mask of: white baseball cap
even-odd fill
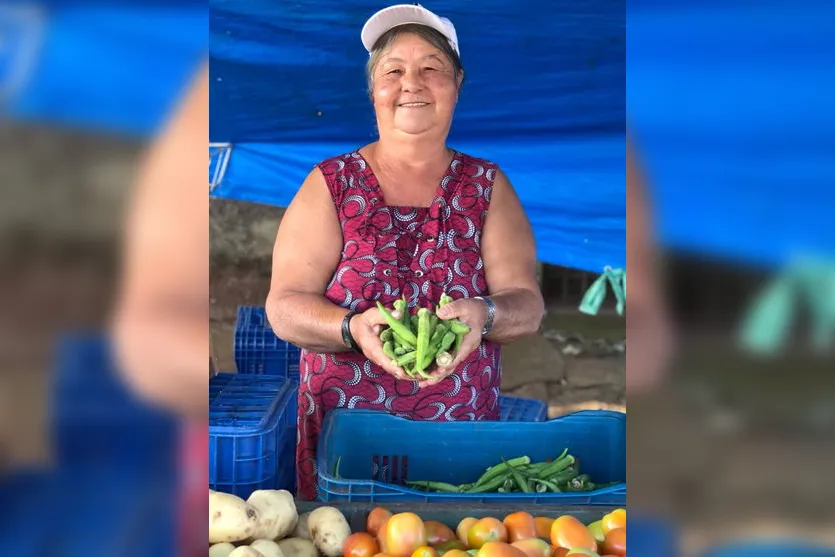
[[[370,53],[378,39],[385,33],[396,26],[407,24],[420,24],[433,28],[446,37],[455,52],[460,56],[457,36],[455,28],[450,20],[439,16],[418,4],[399,4],[382,9],[371,16],[366,22],[361,32],[361,39],[366,50]]]

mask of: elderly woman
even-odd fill
[[[464,75],[453,23],[417,5],[397,5],[373,14],[362,30],[362,42],[371,55],[367,67],[370,96],[375,110],[379,139],[352,152],[320,162],[307,177],[284,216],[275,241],[271,287],[266,304],[271,325],[278,336],[303,348],[299,397],[297,465],[299,497],[311,499],[316,497],[316,447],[324,416],[335,407],[377,409],[418,420],[493,420],[499,417],[498,398],[501,381],[500,345],[538,331],[545,308],[535,275],[536,252],[531,228],[510,182],[496,164],[451,149],[446,143]],[[457,318],[471,328],[451,365],[433,372],[431,379],[413,380],[387,358],[378,335],[385,320],[376,307],[377,300],[389,307],[403,295],[411,308],[436,307],[443,292],[455,300],[437,311],[441,319]]]

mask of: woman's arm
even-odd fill
[[[309,174],[282,218],[274,245],[271,284],[266,304],[268,318],[275,334],[284,340],[313,351],[328,353],[346,351],[341,334],[341,322],[348,312],[325,298],[324,293],[339,261],[343,244],[342,233],[335,207],[322,174],[317,168]]]
[[[206,148],[208,137],[208,70],[203,68],[172,120],[151,148],[139,174],[127,221],[122,274],[113,323],[113,337],[120,370],[130,385],[146,399],[181,413],[205,419],[208,403],[208,372],[206,363],[209,352],[209,277],[207,260],[209,199],[206,177]]]
[[[495,314],[491,331],[486,338],[496,343],[507,343],[538,332],[544,313],[544,301],[536,277],[536,249],[532,229],[514,189],[505,175],[499,170],[495,179],[490,206],[484,223],[481,244],[481,251],[490,299],[495,304]],[[482,341],[482,327],[488,316],[487,304],[482,301],[467,298],[456,300],[437,311],[440,318],[447,319],[456,317],[471,327],[472,331],[465,339],[452,368],[469,355]]]
[[[628,296],[626,301],[628,347],[630,355],[627,359],[627,392],[637,392],[652,387],[659,382],[664,372],[671,352],[672,332],[665,305],[661,281],[659,275],[656,250],[652,236],[652,221],[643,178],[631,148],[627,145],[626,173],[627,229],[626,235]]]
[[[342,321],[349,311],[324,298],[324,293],[340,260],[344,242],[335,207],[323,176],[318,169],[314,169],[308,176],[282,218],[274,247],[271,285],[266,304],[267,315],[275,334],[284,340],[309,350],[322,353],[347,352],[341,333]],[[384,354],[378,328],[386,322],[377,308],[371,308],[351,318],[350,329],[355,342],[366,357],[394,376],[402,378],[404,373]]]
[[[495,180],[490,207],[487,214],[482,236],[482,255],[490,298],[496,307],[492,332],[486,337],[493,342],[506,343],[537,332],[544,315],[544,302],[536,276],[537,257],[534,236],[530,223],[512,186],[505,174],[499,170]]]

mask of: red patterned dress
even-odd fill
[[[497,168],[493,163],[456,152],[429,208],[388,206],[369,164],[358,151],[319,163],[335,204],[344,237],[342,258],[324,295],[335,304],[361,312],[376,305],[377,299],[389,308],[404,292],[410,307],[435,306],[444,290],[454,299],[488,294],[479,242]],[[314,500],[317,494],[316,448],[324,417],[333,408],[376,409],[419,421],[498,420],[501,370],[499,345],[485,340],[458,368],[455,373],[438,384],[420,389],[411,381],[398,381],[360,354],[350,353],[326,354],[302,351],[299,397],[297,468],[299,497]]]

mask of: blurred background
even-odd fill
[[[835,454],[835,379],[831,347],[835,302],[832,270],[835,253],[835,7],[824,1],[743,3],[631,0],[626,4],[626,111],[635,154],[641,165],[659,256],[658,294],[669,312],[675,350],[662,381],[629,395],[629,505],[675,525],[689,554],[701,554],[731,539],[777,537],[835,545],[835,479],[829,471]],[[138,460],[140,444],[118,443],[137,431],[172,429],[171,419],[147,409],[117,381],[95,393],[85,372],[107,373],[107,358],[80,359],[81,365],[58,365],[57,340],[67,332],[102,331],[116,284],[122,216],[142,150],[158,131],[206,54],[208,17],[205,4],[103,6],[72,3],[40,3],[21,17],[18,3],[0,8],[0,92],[6,117],[0,125],[0,364],[0,469],[21,486],[27,474],[76,453],[55,439],[99,438],[83,455],[99,454],[99,468],[123,457],[157,471],[173,464]],[[507,390],[548,401],[552,416],[581,407],[624,407],[626,395],[624,336],[644,332],[639,310],[622,319],[608,302],[597,316],[580,315],[575,308],[597,272],[544,264],[541,281],[550,305],[542,334],[510,350]],[[216,198],[211,201],[211,337],[220,368],[232,372],[231,336],[236,305],[261,305],[266,294],[270,248],[283,211],[279,206]],[[83,401],[74,408],[103,410],[82,420],[57,420],[57,373],[82,378],[62,401]],[[97,493],[106,510],[101,484],[85,483],[76,476],[60,486],[68,495]],[[129,398],[136,413],[105,433],[98,429]],[[9,532],[34,515],[21,510],[15,518],[0,513],[0,530]],[[158,501],[172,500],[173,488],[164,482]],[[172,457],[175,440],[159,436]],[[89,345],[82,342],[73,354],[89,355]],[[85,457],[84,470],[96,469]]]

